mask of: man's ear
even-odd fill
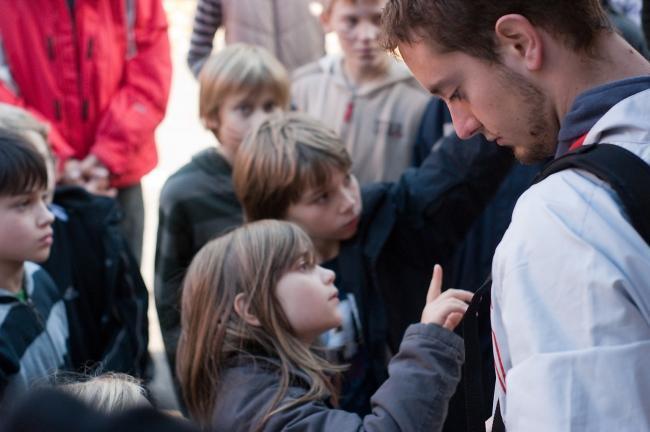
[[[507,66],[514,67],[517,63],[523,66],[530,71],[538,70],[542,67],[544,53],[543,48],[543,40],[539,29],[533,25],[526,17],[518,14],[507,14],[498,19],[495,25],[495,33],[502,62]]]
[[[261,324],[258,318],[250,312],[250,304],[247,299],[244,293],[240,293],[236,295],[234,302],[234,307],[235,311],[244,321],[250,325],[258,327],[262,325]]]

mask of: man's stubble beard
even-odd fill
[[[526,146],[514,146],[513,152],[518,161],[524,164],[532,164],[544,161],[555,154],[557,143],[557,134],[559,130],[559,123],[550,110],[551,105],[547,97],[541,89],[521,75],[502,66],[501,74],[505,84],[513,89],[521,98],[530,140]]]

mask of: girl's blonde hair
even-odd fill
[[[177,354],[177,375],[181,383],[183,395],[192,416],[204,426],[208,426],[217,401],[221,374],[227,362],[240,355],[253,356],[258,353],[280,359],[280,377],[279,390],[258,421],[258,429],[275,413],[306,401],[337,396],[330,377],[340,370],[313,352],[298,339],[291,327],[275,294],[276,286],[280,278],[302,259],[313,265],[315,258],[311,239],[297,226],[286,221],[263,220],[243,226],[206,244],[193,259],[185,277],[182,294],[181,332]],[[292,374],[297,369],[309,376],[310,388],[302,397],[285,404],[281,404],[287,392]],[[241,293],[245,296],[249,312],[259,320],[261,326],[253,326],[244,321],[234,309],[235,297]]]
[[[199,96],[199,115],[205,124],[217,115],[224,97],[232,93],[243,91],[258,94],[265,90],[270,90],[274,96],[278,105],[284,109],[288,108],[290,101],[290,94],[288,73],[283,65],[266,49],[256,46],[239,43],[235,43],[227,46],[215,54],[209,57],[202,68],[198,78],[200,87]]]
[[[146,396],[144,388],[140,385],[140,381],[130,375],[119,373],[108,372],[98,376],[76,380],[72,382],[61,384],[57,387],[65,392],[74,396],[93,407],[106,414],[114,413],[141,406],[151,406]]]

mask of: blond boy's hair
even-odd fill
[[[205,125],[216,117],[223,100],[227,95],[240,91],[249,92],[253,95],[269,89],[272,93],[278,105],[284,109],[288,108],[290,102],[288,73],[284,67],[270,52],[263,48],[241,43],[236,43],[228,46],[208,58],[201,70],[198,78],[200,87],[199,98],[199,114]]]
[[[140,385],[140,381],[133,377],[126,374],[109,372],[86,380],[63,384],[57,387],[69,394],[70,394],[102,412],[108,414],[142,406],[151,406],[146,397],[144,388]]]
[[[290,205],[300,200],[306,190],[324,188],[328,183],[334,170],[348,172],[353,164],[345,147],[336,133],[308,115],[299,113],[283,113],[269,118],[262,122],[248,134],[241,146],[235,159],[233,169],[233,180],[235,192],[244,209],[247,220],[252,221],[269,218],[282,219]]]
[[[18,134],[24,137],[38,147],[39,152],[43,151],[41,143],[47,143],[47,139],[49,131],[49,125],[39,121],[31,114],[27,111],[19,107],[4,103],[0,103],[0,127]],[[51,156],[51,152],[46,144],[47,153]]]

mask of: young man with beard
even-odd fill
[[[492,318],[498,396],[507,431],[649,430],[650,412],[646,408],[650,387],[644,366],[650,350],[650,249],[631,224],[614,191],[606,183],[583,171],[565,170],[547,178],[524,193],[517,203],[510,226],[496,252],[493,263]],[[623,147],[650,164],[650,64],[613,31],[598,0],[574,0],[570,5],[561,0],[454,0],[450,1],[390,0],[383,14],[386,49],[398,49],[416,78],[430,92],[443,98],[449,107],[457,134],[464,139],[480,133],[502,145],[511,147],[520,161],[528,163],[563,154],[584,144],[610,143]]]

